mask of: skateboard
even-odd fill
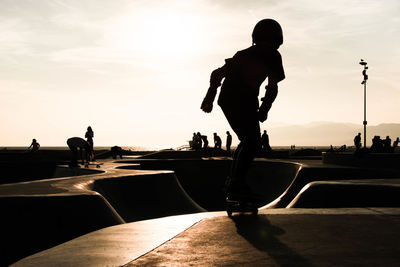
[[[100,166],[104,163],[94,162],[87,162],[84,164],[85,168],[89,168],[90,165],[94,165],[97,167],[95,168],[100,168]]]
[[[250,213],[255,216],[258,214],[258,209],[256,205],[254,200],[235,200],[227,198],[226,199],[227,209],[227,213],[230,218],[234,212],[243,213]]]

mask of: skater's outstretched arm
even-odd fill
[[[268,113],[272,105],[272,104],[276,98],[278,93],[278,86],[276,81],[272,80],[270,80],[265,88],[266,88],[265,97],[261,98],[262,102],[258,112],[260,122],[264,122],[268,117]]]
[[[211,73],[210,82],[210,86],[204,99],[201,105],[201,108],[204,112],[209,113],[211,112],[213,108],[213,104],[217,91],[217,89],[221,84],[222,79],[226,76],[226,65],[224,65],[224,66],[215,70]]]

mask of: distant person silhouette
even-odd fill
[[[391,145],[391,140],[389,136],[388,137],[387,135],[385,140],[383,140],[383,148],[384,152],[385,152],[389,153],[393,151],[393,149]]]
[[[269,137],[266,130],[265,129],[261,137],[262,152],[265,154],[267,154],[271,153],[271,148],[269,142]]]
[[[330,147],[328,151],[329,152],[334,152],[335,151],[332,145],[330,145]]]
[[[88,126],[87,130],[85,134],[85,137],[87,141],[90,145],[91,146],[91,150],[94,151],[94,144],[93,139],[94,137],[94,133],[91,127],[92,126]]]
[[[216,134],[218,133],[214,133],[214,148],[217,149],[221,149],[222,145],[222,141],[221,138]]]
[[[229,154],[231,153],[231,151],[232,137],[229,131],[227,131],[226,134],[227,134],[226,141],[226,149]]]
[[[32,143],[31,144],[28,148],[28,150],[31,149],[31,151],[38,151],[40,147],[40,145],[37,141],[36,139],[32,139]]]
[[[361,133],[358,133],[354,138],[354,144],[357,152],[361,147]]]
[[[393,143],[393,149],[395,149],[399,146],[398,145],[400,141],[398,136],[395,141]]]
[[[196,141],[197,143],[196,139],[197,139],[196,133],[193,133],[192,139],[190,143],[190,149],[195,150],[196,148]]]
[[[226,194],[228,199],[239,199],[253,194],[248,186],[245,178],[253,160],[259,150],[261,141],[259,122],[263,122],[267,119],[269,111],[278,93],[278,82],[282,81],[285,77],[281,56],[278,49],[283,42],[283,36],[280,24],[272,19],[263,19],[255,25],[252,35],[252,47],[239,51],[231,58],[225,60],[225,64],[211,73],[209,88],[200,108],[207,113],[212,111],[214,100],[219,86],[225,77],[218,99],[218,103],[231,127],[238,137],[240,143],[234,153],[230,177],[227,180]],[[260,106],[258,101],[259,87],[268,76],[268,82],[265,95]]]
[[[89,162],[91,153],[92,153],[91,146],[87,141],[82,138],[78,137],[72,137],[67,140],[67,144],[72,153],[72,158],[70,162],[69,166],[74,167],[79,166],[78,163],[78,149],[79,151],[80,157],[82,161],[82,164],[84,164],[86,159],[86,162]],[[83,151],[84,149],[85,153],[83,155]]]
[[[202,137],[200,132],[198,132],[197,131],[195,144],[196,150],[200,150],[202,147]]]
[[[201,135],[201,139],[203,143],[203,149],[207,149],[208,147],[208,145],[209,143],[206,135]]]

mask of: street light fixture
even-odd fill
[[[367,63],[367,62],[362,59],[360,59],[362,60],[358,63],[363,66],[363,72],[362,70],[363,80],[361,83],[363,86],[364,84],[364,119],[363,123],[364,127],[364,148],[366,148],[366,128],[367,124],[366,115],[366,86],[368,78],[368,76],[366,72],[368,68]]]

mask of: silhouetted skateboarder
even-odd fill
[[[214,100],[219,86],[224,78],[218,100],[218,104],[221,108],[231,127],[238,137],[240,143],[234,153],[230,176],[227,180],[226,196],[229,201],[236,200],[251,199],[254,195],[245,180],[246,174],[254,158],[261,146],[259,121],[263,122],[267,119],[269,111],[278,93],[278,83],[285,78],[281,55],[277,50],[283,42],[283,36],[281,26],[273,19],[264,19],[257,23],[252,34],[253,45],[246,49],[239,51],[231,58],[225,60],[225,64],[212,72],[210,79],[210,86],[201,106],[202,110],[207,113],[212,111]],[[258,98],[260,85],[268,76],[268,84],[260,107]]]

